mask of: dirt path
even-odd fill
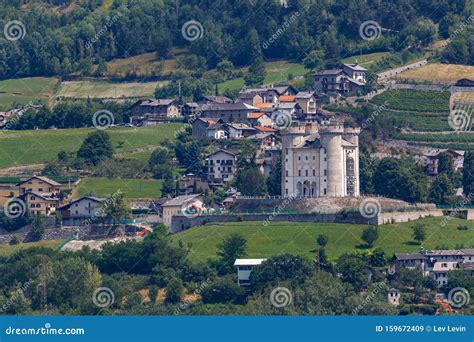
[[[36,164],[20,165],[12,167],[1,169],[0,170],[0,176],[4,177],[9,176],[14,176],[25,173],[30,173],[33,171],[38,171],[44,168],[45,164],[41,163],[42,164]]]

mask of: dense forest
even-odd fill
[[[63,75],[90,69],[92,65],[116,58],[132,56],[147,52],[157,52],[160,58],[172,57],[177,48],[184,48],[205,59],[207,68],[215,68],[221,61],[228,60],[237,66],[247,65],[258,57],[269,59],[281,58],[298,61],[302,60],[312,51],[319,53],[328,64],[336,63],[342,58],[356,53],[395,50],[428,45],[438,37],[438,27],[442,37],[449,37],[469,15],[465,0],[341,0],[288,0],[288,6],[283,6],[276,0],[181,0],[115,0],[111,3],[98,0],[51,0],[45,1],[3,0],[0,9],[0,25],[22,39],[9,39],[8,34],[0,35],[0,78],[34,76]],[[381,36],[374,40],[363,40],[359,33],[360,24],[372,19],[381,26]],[[186,40],[182,33],[183,25],[192,20],[197,21],[202,26],[201,39]],[[470,47],[466,47],[462,62],[473,63],[472,54],[469,60]],[[452,53],[443,57],[445,61],[455,61],[456,55]],[[14,21],[19,23],[12,29],[8,24]],[[278,32],[276,39],[268,40]],[[456,38],[451,42],[459,44]]]

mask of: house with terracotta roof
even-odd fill
[[[239,94],[238,100],[245,103],[250,104],[254,106],[260,103],[270,103],[275,104],[280,102],[280,96],[289,96],[296,95],[297,91],[294,87],[290,85],[280,84],[280,85],[258,88],[250,88],[242,90]]]
[[[275,133],[278,131],[275,129],[270,127],[260,126],[254,126],[254,129],[261,133]]]
[[[249,113],[247,118],[250,123],[254,126],[259,126],[270,127],[273,125],[273,121],[269,115],[265,113],[259,112],[251,112],[253,113]]]

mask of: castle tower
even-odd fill
[[[305,126],[297,126],[295,127],[289,127],[281,131],[282,143],[282,156],[281,154],[282,166],[281,168],[282,172],[282,177],[281,175],[282,185],[281,187],[282,191],[282,196],[288,196],[296,193],[297,190],[292,181],[286,182],[296,176],[294,167],[295,163],[294,156],[292,149],[297,146],[304,142],[305,132]]]
[[[326,195],[329,197],[341,197],[345,195],[344,186],[344,172],[343,168],[344,162],[343,163],[344,158],[342,144],[342,137],[344,133],[344,127],[338,122],[331,122],[331,125],[320,127],[319,131],[321,143],[326,152],[327,166],[326,172],[327,176],[327,191]]]
[[[282,141],[282,196],[287,197],[291,196],[312,197],[334,197],[359,196],[359,141],[360,128],[344,128],[341,122],[332,121],[327,125],[323,125],[316,129],[311,129],[305,125],[293,126],[281,131]]]

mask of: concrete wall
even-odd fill
[[[385,224],[405,222],[413,221],[421,218],[428,217],[439,217],[443,216],[442,210],[438,209],[430,209],[432,210],[416,211],[394,212],[379,213],[378,218],[378,224]]]
[[[467,212],[467,220],[474,220],[474,209],[468,209]]]
[[[263,227],[271,224],[271,222],[304,222],[360,224],[367,224],[375,225],[395,223],[414,221],[421,218],[428,217],[439,217],[443,216],[442,210],[435,209],[431,210],[381,213],[373,218],[365,218],[358,212],[330,214],[311,213],[307,214],[253,214],[231,215],[220,215],[200,216],[193,218],[188,218],[184,216],[173,216],[170,227],[171,233],[177,233],[195,226],[199,226],[208,223],[237,222],[260,221]]]

